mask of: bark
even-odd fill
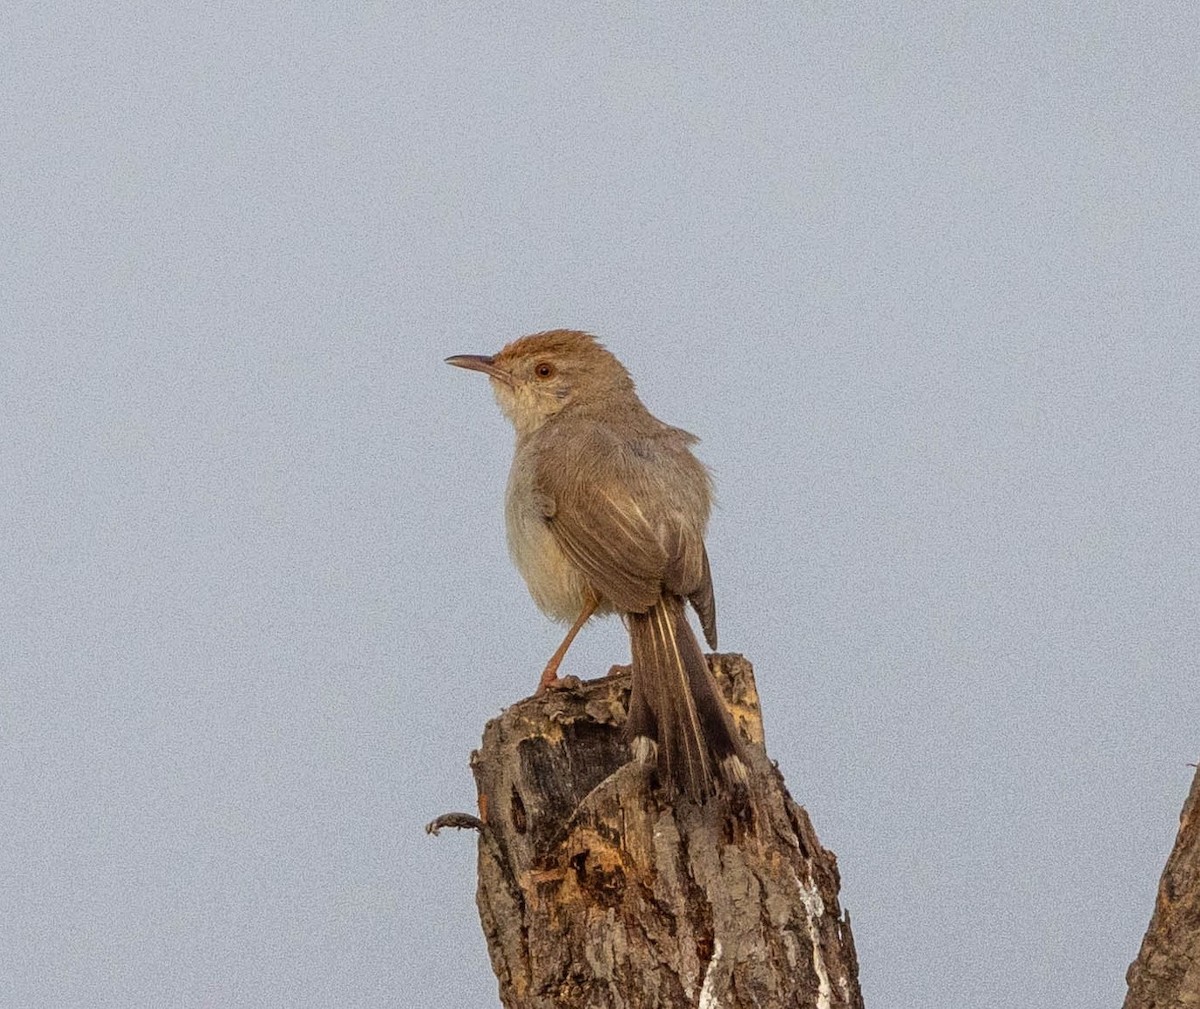
[[[1160,881],[1155,909],[1138,956],[1126,973],[1129,989],[1123,1009],[1195,1009],[1200,1006],[1200,772],[1199,768],[1183,808],[1177,839]]]
[[[508,1009],[639,1009],[701,1006],[705,1009],[804,1007],[862,1009],[849,915],[840,913],[837,858],[821,846],[804,809],[792,800],[762,748],[762,730],[751,664],[738,655],[717,655],[710,660],[740,729],[751,743],[750,793],[735,801],[718,797],[700,807],[680,799],[670,806],[654,785],[651,771],[633,762],[621,734],[629,692],[629,672],[617,669],[606,679],[566,686],[516,704],[486,726],[482,748],[472,756],[480,807],[478,907],[502,1001]]]

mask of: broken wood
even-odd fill
[[[1198,769],[1182,811],[1177,839],[1160,880],[1155,909],[1138,956],[1127,972],[1128,991],[1123,1009],[1180,1009],[1200,1007],[1200,773]]]
[[[849,915],[840,912],[837,858],[821,846],[804,809],[793,801],[766,755],[752,667],[741,655],[716,655],[709,659],[740,730],[750,743],[750,791],[737,802],[719,796],[700,806],[679,799],[672,807],[654,785],[651,770],[631,761],[622,733],[629,693],[628,671],[586,684],[570,678],[557,688],[514,705],[486,726],[482,747],[472,757],[479,804],[478,908],[503,1004],[510,1009],[666,1009],[673,1007],[862,1009]]]

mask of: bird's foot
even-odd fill
[[[546,690],[559,685],[560,681],[557,675],[557,670],[561,660],[556,656],[546,667],[541,676],[534,696],[539,696],[545,693]]]

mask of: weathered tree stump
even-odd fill
[[[1123,1009],[1197,1009],[1200,1005],[1200,771],[1199,767],[1183,808],[1177,839],[1160,881],[1155,909],[1138,956],[1127,972],[1128,992]]]
[[[628,1009],[808,1007],[862,1009],[849,916],[840,914],[836,855],[821,846],[804,809],[792,800],[762,747],[762,726],[751,665],[738,655],[717,655],[710,660],[740,729],[751,743],[751,794],[740,803],[716,798],[701,807],[680,799],[672,807],[650,780],[651,771],[631,761],[621,734],[629,692],[628,671],[585,684],[577,681],[514,705],[487,725],[481,750],[472,755],[480,808],[478,907],[502,1001],[508,1009]]]

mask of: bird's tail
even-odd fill
[[[646,761],[656,749],[660,781],[671,793],[681,792],[697,802],[714,793],[718,780],[732,788],[747,781],[743,745],[686,616],[684,599],[669,594],[646,612],[626,614],[632,645],[632,691],[626,732],[636,756]]]

